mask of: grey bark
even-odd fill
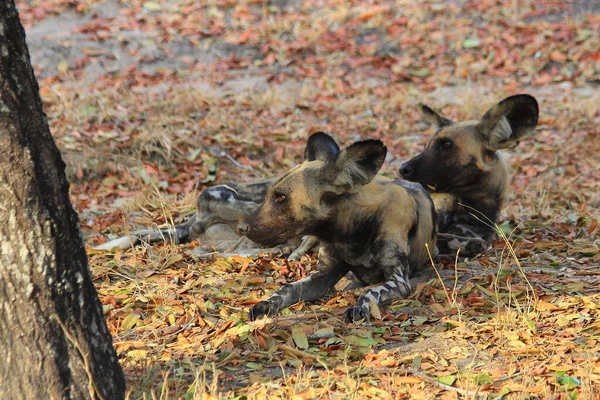
[[[124,398],[125,382],[90,274],[87,258],[79,230],[78,216],[70,203],[64,163],[51,135],[31,65],[24,32],[13,0],[0,0],[0,399],[84,399],[88,398],[119,399]]]

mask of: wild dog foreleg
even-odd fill
[[[370,303],[372,302],[378,305],[382,305],[390,303],[397,299],[408,297],[412,291],[408,277],[409,268],[408,263],[408,258],[402,253],[397,257],[398,263],[391,271],[391,273],[386,274],[386,280],[382,285],[372,288],[367,289],[359,298],[356,305],[348,309],[344,314],[344,319],[349,322],[361,320],[370,320]]]
[[[109,250],[118,249],[125,250],[143,242],[150,244],[166,241],[177,244],[186,243],[191,239],[195,238],[193,228],[197,222],[197,215],[194,215],[186,221],[172,228],[158,229],[145,229],[134,231],[128,234],[94,247],[97,250]]]
[[[250,311],[249,316],[251,320],[255,320],[265,316],[274,316],[280,311],[302,300],[308,302],[320,299],[347,273],[348,269],[344,267],[336,266],[327,266],[320,264],[318,270],[306,277],[298,281],[284,285],[274,294],[269,298],[254,305]]]
[[[469,257],[473,257],[483,253],[487,250],[489,244],[485,240],[479,237],[471,237],[440,233],[437,240],[437,246],[439,250],[439,255],[451,256],[455,256],[458,251],[459,256]]]
[[[301,243],[299,247],[288,256],[288,261],[298,261],[316,246],[319,244],[319,239],[314,236],[304,236]]]

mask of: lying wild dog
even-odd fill
[[[127,249],[143,242],[152,244],[164,241],[170,241],[174,243],[185,243],[195,239],[207,231],[212,226],[216,224],[224,224],[235,227],[263,202],[268,189],[277,179],[267,179],[248,183],[227,183],[208,188],[202,191],[198,198],[197,205],[197,212],[186,221],[171,228],[159,229],[141,229],[94,247],[98,250]],[[291,260],[299,260],[301,256],[309,252],[319,242],[311,237],[304,237],[300,246],[287,257]],[[305,153],[305,157],[312,157],[312,154]]]
[[[95,247],[97,250],[127,249],[143,242],[152,244],[164,241],[170,241],[176,243],[185,243],[195,239],[206,231],[211,226],[217,224],[225,224],[235,227],[264,200],[267,190],[275,180],[273,179],[240,184],[228,183],[208,188],[202,191],[198,198],[197,205],[197,212],[186,221],[171,228],[159,229],[146,229],[138,230]]]
[[[437,232],[436,215],[432,200],[425,189],[420,184],[392,180],[376,175],[384,162],[387,150],[380,140],[368,140],[357,142],[342,151],[331,137],[321,132],[309,137],[306,150],[307,158],[303,164],[291,170],[269,188],[264,203],[250,214],[239,226],[239,231],[255,242],[267,246],[277,245],[299,235],[312,235],[320,240],[317,271],[296,282],[286,284],[268,299],[258,303],[249,311],[252,320],[276,313],[301,300],[312,301],[322,298],[344,275],[351,271],[363,284],[368,285],[384,282],[381,286],[368,289],[359,297],[357,304],[346,311],[345,320],[353,321],[370,318],[370,302],[384,304],[411,293],[409,274],[429,261],[428,250],[434,255]]]
[[[532,134],[538,122],[538,104],[534,97],[522,94],[506,98],[486,112],[480,120],[456,123],[439,115],[426,105],[422,106],[423,114],[428,121],[437,127],[437,131],[429,141],[424,151],[401,166],[399,173],[407,180],[420,183],[430,190],[439,219],[439,232],[437,246],[441,254],[454,255],[460,249],[460,255],[473,256],[484,252],[495,237],[494,225],[498,220],[505,196],[509,175],[508,169],[498,150],[514,146],[521,140]]]

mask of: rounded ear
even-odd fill
[[[333,138],[324,132],[318,132],[311,135],[308,140],[304,155],[305,160],[308,161],[320,160],[325,162],[336,158],[340,152],[340,148]]]
[[[454,124],[453,121],[442,116],[437,113],[430,107],[422,103],[421,108],[422,115],[425,121],[433,125],[438,129]]]
[[[520,94],[506,98],[486,112],[478,124],[478,130],[487,143],[487,147],[491,150],[496,150],[516,145],[521,140],[532,134],[537,125],[539,113],[538,103],[534,97],[526,94]]]
[[[331,191],[338,193],[345,193],[356,192],[364,185],[369,183],[381,169],[387,153],[387,147],[379,140],[373,140],[368,140],[357,142],[342,151],[337,158],[326,163],[323,167],[322,172],[322,176],[328,183],[332,187]]]

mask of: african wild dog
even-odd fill
[[[423,104],[422,109],[425,118],[437,127],[437,131],[429,141],[424,151],[401,166],[399,172],[407,180],[420,183],[430,190],[439,218],[439,233],[437,245],[441,254],[454,255],[460,249],[460,255],[473,256],[484,252],[495,237],[494,225],[498,220],[505,196],[509,176],[508,169],[498,150],[514,146],[521,140],[532,134],[538,122],[538,104],[534,97],[522,94],[506,98],[486,112],[480,120],[456,123],[437,114],[429,107]]]
[[[197,200],[197,212],[186,221],[171,228],[161,229],[144,229],[135,231],[95,247],[98,250],[127,249],[143,242],[151,244],[169,240],[174,243],[185,243],[195,239],[205,232],[211,226],[217,224],[226,224],[236,228],[238,224],[262,203],[269,188],[277,179],[275,178],[256,181],[248,183],[226,183],[210,187],[202,191]],[[319,243],[312,237],[304,237],[299,247],[289,255],[288,260],[300,260],[301,256],[307,253]],[[305,158],[313,156],[305,152]]]
[[[360,297],[356,305],[348,309],[344,315],[346,320],[353,321],[370,318],[370,302],[384,304],[411,293],[409,274],[429,261],[428,249],[434,256],[437,231],[436,215],[432,200],[423,187],[418,184],[376,176],[384,161],[387,150],[380,140],[367,140],[355,143],[342,151],[331,137],[322,132],[310,136],[307,145],[307,158],[303,164],[291,170],[269,188],[264,203],[247,217],[239,226],[239,231],[253,241],[266,246],[277,245],[299,235],[313,235],[320,240],[317,271],[299,281],[285,285],[269,298],[256,304],[250,311],[250,319],[256,319],[266,315],[275,315],[281,310],[302,300],[313,301],[321,298],[350,270],[363,284],[385,283],[379,286],[366,290]]]
[[[238,184],[230,183],[222,184],[203,190],[197,199],[197,212],[186,221],[171,228],[161,229],[144,229],[135,231],[130,234],[110,241],[95,247],[97,250],[126,249],[132,247],[143,241],[150,244],[166,241],[171,241],[175,243],[186,243],[196,238],[207,230],[212,225],[221,223],[235,227],[264,200],[267,190],[276,179],[272,179]]]

